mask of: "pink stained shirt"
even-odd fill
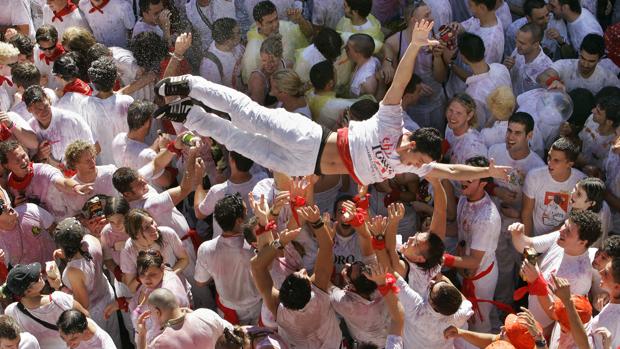
[[[214,349],[218,338],[221,336],[225,328],[233,329],[232,325],[222,318],[216,313],[209,309],[201,308],[190,313],[186,313],[184,321],[180,324],[172,326],[166,327],[161,334],[148,344],[148,348],[157,349],[182,349],[189,348]]]
[[[27,203],[14,208],[18,215],[18,221],[16,227],[11,230],[0,230],[0,247],[8,254],[8,260],[12,265],[39,262],[42,266],[47,261],[52,259],[52,254],[55,248],[55,244],[52,239],[48,231],[50,227],[54,222],[54,217],[48,212],[42,208],[34,204]]]

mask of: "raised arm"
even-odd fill
[[[517,252],[521,253],[527,247],[531,247],[533,244],[533,239],[525,235],[525,226],[521,223],[512,223],[508,228],[508,230],[511,234],[512,241],[513,245],[517,251]]]
[[[508,180],[508,171],[512,168],[507,166],[495,166],[493,159],[491,159],[488,167],[477,167],[459,164],[448,164],[434,163],[432,170],[425,177],[433,177],[443,179],[458,180],[460,181],[490,177]]]
[[[575,306],[571,298],[570,285],[569,281],[566,279],[557,277],[552,273],[552,288],[555,295],[561,300],[565,307],[567,312],[570,326],[570,332],[576,344],[579,349],[590,349],[588,338],[583,324],[578,314]]]
[[[315,205],[311,207],[308,206],[297,209],[299,216],[309,222],[313,230],[318,241],[318,252],[314,268],[314,272],[311,278],[314,285],[326,292],[328,288],[333,270],[333,243],[330,222],[326,222],[322,220],[318,206]]]
[[[434,178],[428,178],[429,182],[433,185],[434,191],[434,207],[429,232],[433,233],[437,235],[443,240],[445,240],[447,223],[447,196],[441,180]]]
[[[422,47],[426,46],[439,44],[439,42],[435,40],[428,40],[429,34],[433,27],[433,22],[429,22],[425,20],[415,23],[412,33],[412,40],[398,65],[391,85],[382,101],[383,105],[399,105],[400,103],[406,87],[410,80],[413,74],[416,57]]]
[[[479,348],[485,348],[492,343],[500,338],[500,336],[495,334],[483,333],[475,332],[458,328],[454,326],[450,326],[444,330],[444,337],[447,339],[456,338],[460,337],[472,345]]]

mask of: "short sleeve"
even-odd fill
[[[198,207],[200,212],[204,215],[207,216],[213,213],[215,208],[216,203],[225,196],[221,194],[225,192],[218,186],[213,186],[207,193],[204,199],[200,202]]]
[[[129,30],[133,29],[135,25],[135,18],[133,13],[133,9],[131,7],[130,3],[126,2],[123,2],[123,12],[124,16],[123,21],[126,29]]]
[[[525,182],[523,188],[523,194],[529,198],[531,199],[535,198],[537,190],[538,190],[537,175],[540,171],[530,171],[526,176]]]
[[[29,124],[18,114],[14,112],[9,112],[7,113],[11,120],[12,121],[20,128],[25,131],[29,131],[34,132]]]
[[[207,261],[206,260],[207,248],[208,248],[207,244],[204,244],[199,247],[198,254],[196,261],[194,276],[195,281],[200,283],[204,283],[210,280],[212,276],[208,269]]]
[[[555,244],[558,239],[560,234],[559,231],[558,231],[538,236],[532,238],[532,247],[539,253],[544,253],[551,248],[552,245]]]
[[[51,227],[55,220],[54,216],[53,216],[46,210],[41,207],[37,206],[36,207],[40,220],[40,224],[42,228],[47,229]]]
[[[559,60],[554,62],[551,66],[551,68],[557,72],[561,80],[562,79],[563,80],[567,78],[570,71],[571,64],[573,60],[570,60],[567,59],[563,60]]]
[[[313,4],[312,19],[312,23],[317,26],[324,26],[325,22],[326,14],[325,15],[326,10],[324,6],[321,6],[321,1],[314,1]]]
[[[412,289],[402,277],[399,277],[396,284],[400,289],[398,296],[400,301],[403,305],[405,312],[413,311],[414,310],[423,304],[423,298],[417,292]]]
[[[403,349],[403,340],[401,336],[389,335],[388,335],[386,339],[386,342],[385,349]]]
[[[175,207],[174,203],[168,191],[165,191],[148,197],[145,203],[144,209],[148,211],[153,215],[157,216],[161,212],[168,212]]]
[[[74,300],[73,296],[64,292],[58,291],[56,291],[51,294],[52,301],[63,310],[68,310],[73,308],[74,304]]]

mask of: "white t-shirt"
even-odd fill
[[[93,135],[88,125],[81,116],[72,112],[61,109],[52,106],[52,118],[49,126],[45,129],[42,128],[37,120],[33,118],[28,122],[41,141],[46,140],[50,142],[52,150],[51,153],[53,158],[58,161],[64,160],[64,153],[68,145],[76,140],[81,139],[94,145]]]
[[[412,172],[420,176],[428,174],[432,169],[433,164],[426,164],[419,168],[412,165],[406,165],[401,162],[396,150],[403,132],[402,108],[400,104],[387,106],[380,102],[379,110],[374,116],[367,120],[359,122],[350,121],[348,132],[349,148],[353,164],[353,170],[360,181],[365,184],[380,182],[393,177],[398,173]]]
[[[204,283],[213,278],[221,301],[224,306],[236,310],[255,307],[261,303],[261,297],[255,286],[251,272],[250,259],[255,256],[255,252],[242,235],[229,237],[219,236],[202,244],[199,248],[194,278],[198,282]]]
[[[43,23],[54,26],[58,32],[58,37],[60,41],[66,29],[70,27],[82,27],[90,32],[91,30],[86,20],[84,19],[82,11],[76,6],[76,9],[70,13],[64,16],[60,19],[54,18],[54,14],[52,10],[49,5],[43,6]]]
[[[147,144],[127,138],[127,133],[119,133],[114,139],[112,143],[112,151],[114,160],[114,164],[118,167],[127,167],[135,169],[142,167],[153,160],[158,154]]]
[[[361,248],[359,244],[359,237],[356,231],[349,236],[343,236],[337,233],[335,234],[333,248],[335,273],[339,273],[344,268],[346,264],[351,264],[357,261],[362,261],[364,260],[362,256]]]
[[[495,63],[490,63],[488,72],[471,76],[466,79],[465,83],[467,87],[465,92],[471,96],[476,101],[476,112],[479,128],[484,127],[486,123],[491,117],[491,113],[488,111],[486,98],[496,89],[501,86],[505,86],[512,87],[510,72],[508,70],[503,64]]]
[[[458,234],[459,241],[466,241],[466,246],[465,255],[471,255],[471,250],[483,251],[484,255],[479,266],[473,275],[476,275],[485,270],[496,260],[495,253],[500,235],[501,229],[501,218],[498,210],[488,194],[485,193],[483,198],[475,202],[470,202],[466,197],[462,196],[459,200],[457,207],[457,212]]]
[[[134,99],[130,96],[119,94],[114,94],[108,98],[104,99],[94,96],[88,97],[81,103],[81,114],[89,125],[94,137],[101,147],[101,151],[98,155],[97,159],[97,163],[101,165],[114,164],[113,143],[114,137],[119,134],[124,132],[128,132],[127,117],[127,113],[129,106],[133,103]]]
[[[585,78],[578,72],[578,59],[560,59],[562,60],[555,61],[551,67],[555,70],[566,87],[567,92],[577,88],[584,88],[595,94],[601,89],[606,86],[620,86],[620,82],[618,77],[603,67],[597,64],[593,72],[590,77]]]
[[[253,175],[249,181],[242,183],[234,183],[229,180],[225,182],[214,185],[210,188],[205,197],[199,204],[198,209],[201,213],[207,216],[213,213],[217,202],[222,199],[227,195],[234,195],[235,193],[239,193],[244,201],[247,211],[246,217],[251,217],[253,212],[249,203],[248,195],[259,181],[266,177],[263,175]],[[219,236],[223,231],[222,229],[213,216],[213,236]]]
[[[544,253],[538,260],[538,264],[541,272],[544,278],[548,283],[552,283],[552,274],[564,278],[568,279],[570,284],[571,294],[582,295],[587,295],[591,287],[593,270],[587,249],[583,254],[576,256],[570,256],[565,253],[563,248],[556,243],[560,236],[559,230],[554,232],[542,235],[533,238],[533,243],[532,247],[539,253]],[[537,296],[529,295],[529,308],[540,323],[544,327],[550,324],[552,320],[548,318],[538,301]]]
[[[154,243],[148,248],[160,251],[165,264],[172,266],[177,262],[177,256],[180,256],[184,250],[185,251],[180,239],[178,237],[171,229],[167,227],[159,226],[158,229],[161,235],[162,240],[162,244],[161,246],[156,243]],[[136,276],[137,274],[137,257],[141,249],[135,242],[133,239],[127,239],[124,248],[121,252],[120,257],[121,262],[120,266],[123,273],[126,274]]]
[[[523,187],[523,192],[526,196],[535,200],[533,215],[533,235],[536,236],[548,233],[555,230],[558,226],[562,225],[567,218],[570,200],[570,194],[576,183],[586,176],[580,171],[572,168],[570,177],[565,182],[558,182],[553,179],[549,173],[549,169],[545,166],[529,171],[526,177],[525,183]]]
[[[470,127],[464,135],[455,136],[452,130],[447,126],[445,134],[445,140],[449,143],[449,148],[446,155],[450,158],[450,163],[455,164],[464,164],[467,159],[476,156],[487,156],[487,149],[478,131]]]
[[[97,173],[95,181],[92,184],[93,190],[89,195],[81,196],[72,195],[70,198],[65,198],[69,212],[72,215],[80,213],[83,206],[93,195],[101,194],[113,197],[118,195],[118,193],[114,187],[112,181],[113,174],[117,169],[117,167],[113,165],[106,165],[104,166],[97,166],[96,169]],[[72,177],[77,183],[84,184],[86,183],[80,180],[76,174]]]
[[[96,327],[95,332],[89,340],[80,342],[76,349],[116,349],[116,345],[108,333],[106,332],[100,327],[92,320],[88,319],[88,323],[93,325]]]
[[[331,289],[331,303],[336,313],[343,317],[352,336],[357,342],[368,342],[373,343],[379,347],[383,346],[386,340],[387,334],[387,325],[391,321],[383,298],[378,292],[374,292],[369,300],[350,290],[345,290],[335,287]]]
[[[100,11],[93,7],[90,0],[80,0],[79,7],[82,11],[84,17],[92,30],[97,42],[104,44],[108,47],[115,46],[126,48],[128,43],[128,31],[134,27],[135,23],[135,19],[131,3],[123,0],[111,0]]]
[[[504,29],[500,19],[498,18],[496,25],[491,27],[481,27],[479,19],[471,17],[463,22],[461,24],[466,31],[480,36],[485,46],[485,62],[489,64],[494,63],[501,63],[504,49]]]
[[[608,155],[604,164],[604,168],[606,175],[606,187],[611,193],[617,197],[620,197],[620,155],[616,154],[610,148]],[[613,213],[613,225],[611,228],[616,230],[620,228],[620,213],[614,210]]]
[[[162,38],[163,38],[164,34],[162,28],[157,25],[153,25],[146,23],[141,19],[140,20],[136,22],[133,28],[132,37],[133,38],[134,38],[141,33],[146,32],[153,32]]]
[[[376,57],[372,57],[362,65],[356,68],[352,76],[350,86],[350,94],[355,97],[359,97],[361,94],[361,88],[364,83],[370,79],[374,79],[377,71],[381,66],[379,61]]]
[[[509,25],[506,30],[505,39],[504,55],[509,57],[516,47],[516,35],[520,28],[528,22],[527,17],[522,17],[517,19]],[[556,41],[544,36],[541,45],[545,50],[552,53],[556,51],[557,45]],[[559,33],[565,38],[566,36],[566,28]],[[548,29],[553,27],[548,25]]]
[[[27,332],[21,332],[20,335],[20,340],[19,344],[18,349],[40,349],[40,346],[38,340],[34,336]]]
[[[81,106],[84,101],[89,97],[85,94],[74,92],[68,92],[63,94],[58,100],[55,105],[55,107],[61,109],[75,113],[80,114],[82,111]],[[57,79],[57,76],[52,78]]]
[[[581,153],[589,163],[598,167],[599,168],[603,168],[608,153],[616,138],[614,131],[609,135],[601,135],[599,132],[599,124],[593,120],[593,115],[590,115],[586,121],[583,128],[579,134],[579,137],[582,141],[582,148]]]
[[[582,8],[582,12],[576,20],[572,22],[567,22],[567,26],[568,36],[569,40],[575,51],[579,52],[583,39],[589,34],[593,33],[603,36],[603,31],[597,19],[591,12],[584,8]]]
[[[510,70],[514,94],[517,95],[530,90],[541,87],[536,80],[538,76],[552,66],[553,62],[544,52],[541,48],[539,53],[534,60],[529,63],[525,63],[525,57],[517,53],[516,49],[512,53],[512,55],[515,59],[515,63]]]
[[[521,209],[522,189],[525,183],[526,177],[530,170],[545,166],[544,162],[535,152],[530,152],[526,158],[518,160],[513,159],[508,152],[505,143],[500,144],[496,144],[489,149],[489,158],[494,158],[496,165],[507,166],[512,167],[508,174],[508,180],[498,179],[494,179],[494,183],[500,187],[505,188],[517,194],[517,204],[514,208],[519,210]]]
[[[38,341],[41,347],[47,349],[67,349],[66,343],[60,336],[59,332],[47,328],[37,322],[17,308],[17,303],[11,303],[5,310],[5,314],[13,317],[20,326],[20,328],[34,336]],[[62,312],[66,310],[73,309],[74,304],[74,300],[72,296],[64,292],[56,291],[48,296],[52,302],[44,306],[33,309],[29,308],[28,310],[31,314],[39,319],[55,325]]]
[[[446,340],[443,334],[445,329],[452,325],[459,328],[466,324],[468,318],[473,315],[472,304],[468,300],[464,300],[456,313],[450,316],[440,314],[433,310],[429,302],[425,300],[422,296],[410,288],[406,282],[400,276],[396,284],[400,289],[398,296],[403,306],[405,315],[405,321],[403,335],[403,348],[449,349],[453,348],[453,339]]]
[[[214,349],[218,338],[223,334],[225,327],[232,331],[233,327],[230,323],[223,319],[216,313],[209,309],[199,308],[190,313],[186,313],[184,321],[181,325],[166,327],[161,334],[148,344],[149,349],[189,348]]]
[[[40,202],[40,206],[47,210],[55,217],[64,217],[66,210],[66,206],[64,200],[58,200],[61,195],[60,190],[55,186],[54,182],[64,177],[60,170],[48,164],[34,163],[33,165],[34,175],[30,184],[24,190],[18,191],[12,188],[7,188],[9,192],[16,196],[23,196],[28,199]]]
[[[594,333],[595,330],[603,327],[608,329],[611,333],[611,347],[616,348],[620,347],[620,320],[620,304],[614,303],[608,303],[601,311],[598,315],[593,318],[586,326],[586,330],[590,337],[591,344],[594,344],[594,348],[599,349],[603,348],[600,335]]]
[[[44,57],[42,52],[36,44],[33,51],[34,63],[43,77],[47,76],[47,83],[46,87],[53,89],[61,88],[60,81],[54,77],[52,73],[53,61],[50,61],[48,64]],[[57,101],[57,97],[54,91],[54,105]]]
[[[280,302],[277,309],[276,319],[278,326],[278,332],[286,342],[296,349],[328,349],[339,348],[341,343],[342,335],[334,309],[331,304],[330,295],[314,285],[311,286],[311,296],[310,300],[302,310],[294,310],[288,309]]]
[[[130,206],[133,208],[141,208],[149,212],[158,224],[158,225],[172,228],[180,238],[184,237],[189,230],[189,226],[184,216],[175,206],[169,193],[166,191],[159,193],[153,188],[149,186],[149,190],[142,199],[130,202]]]
[[[244,47],[240,44],[233,48],[232,51],[222,51],[216,47],[215,42],[212,42],[208,48],[208,51],[212,53],[218,59],[222,69],[221,74],[217,64],[205,54],[203,57],[200,67],[200,75],[209,81],[233,88],[241,87],[240,66],[244,51]]]
[[[335,29],[340,19],[344,17],[344,8],[340,2],[333,0],[315,0],[311,3],[313,4],[312,17],[312,23],[317,26],[322,26],[330,28]]]
[[[23,101],[19,101],[18,102],[16,98],[16,102],[11,109],[11,111],[17,114],[24,120],[28,122],[35,117],[27,110],[27,107]],[[44,91],[50,100],[50,104],[54,106],[58,99],[56,93],[51,89],[44,87]],[[31,129],[29,125],[28,124],[28,129]]]
[[[32,20],[31,16],[30,5],[30,0],[0,0],[0,8],[4,9],[0,13],[0,26],[8,26],[29,25],[30,29],[30,35],[34,37],[34,29]]]

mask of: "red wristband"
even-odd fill
[[[443,257],[444,259],[444,263],[443,261],[444,266],[448,267],[449,268],[453,267],[455,262],[455,256],[452,255],[447,253],[444,253]]]
[[[291,198],[291,202],[290,202],[292,214],[293,217],[298,226],[300,226],[300,223],[297,211],[297,209],[306,205],[306,201],[304,197],[300,196],[296,196],[293,198]]]
[[[369,202],[370,194],[365,194],[364,197],[360,197],[358,193],[353,199],[354,203],[355,203],[357,208],[362,208],[360,209],[368,210],[369,206]]]
[[[379,251],[385,249],[385,240],[378,240],[373,236],[371,240],[371,243],[373,250]]]
[[[177,155],[177,156],[181,156],[182,152],[181,150],[176,148],[175,146],[175,142],[173,141],[171,141],[167,144],[166,149],[169,151]]]
[[[255,234],[257,237],[267,232],[274,230],[277,226],[275,220],[270,220],[264,227],[259,224],[257,227],[255,231]]]
[[[364,222],[368,216],[368,214],[366,210],[361,208],[357,208],[353,218],[346,222],[345,223],[350,225],[354,227],[359,227],[364,224]],[[346,212],[346,208],[345,210],[343,206],[342,211],[343,213]]]
[[[396,283],[396,278],[390,273],[386,273],[386,283],[377,287],[378,291],[380,292],[382,296],[386,296],[389,292],[393,292],[394,294],[398,294],[400,289],[399,288],[399,287],[395,285]]]
[[[548,87],[555,81],[561,81],[561,79],[557,76],[550,76],[545,82],[546,86]]]
[[[117,303],[120,311],[128,312],[128,303],[125,297],[118,297],[120,298],[116,298]]]

